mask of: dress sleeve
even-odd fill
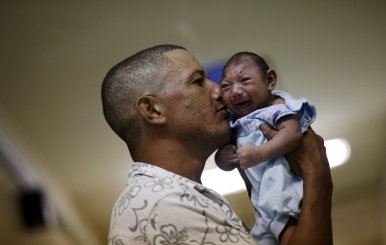
[[[226,211],[228,208],[213,202],[209,199],[203,198],[198,195],[172,193],[160,200],[151,212],[149,222],[146,226],[146,234],[149,244],[242,244],[256,244],[254,240],[241,224],[231,218],[235,218],[234,214]]]
[[[276,127],[278,120],[286,116],[291,115],[296,115],[297,113],[293,111],[285,104],[278,104],[280,105],[276,105],[268,107],[264,110],[258,115],[258,118],[261,119],[272,126]]]

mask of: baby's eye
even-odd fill
[[[249,77],[245,77],[241,79],[240,82],[245,82],[251,79]]]
[[[228,84],[221,84],[220,87],[221,90],[226,90],[230,88],[230,85]]]

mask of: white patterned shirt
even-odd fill
[[[256,242],[244,228],[240,219],[231,208],[227,200],[214,191],[207,188],[198,183],[158,167],[144,163],[134,162],[124,190],[118,199],[112,212],[108,245],[137,244],[232,244],[256,244]]]

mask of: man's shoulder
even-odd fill
[[[140,202],[145,199],[147,203],[157,203],[161,199],[167,197],[171,197],[171,198],[175,195],[179,195],[187,191],[192,188],[191,184],[179,178],[174,176],[162,175],[137,175],[132,178],[128,180],[124,189],[120,196],[121,199],[129,199],[133,201],[136,200]]]
[[[160,202],[166,202],[170,203],[170,199],[174,201],[184,196],[190,196],[194,191],[194,183],[180,176],[164,174],[154,174],[149,172],[131,175],[129,178],[123,191],[122,191],[115,204],[112,213],[112,217],[116,217],[118,219],[122,219],[122,218],[140,214],[143,216],[148,214],[153,210],[155,206],[160,205]],[[133,210],[141,210],[141,212],[134,213]]]
[[[143,230],[148,223],[154,210],[159,206],[165,206],[161,203],[173,203],[184,193],[189,192],[190,187],[182,181],[180,181],[177,177],[169,176],[141,174],[138,174],[130,177],[124,189],[116,201],[112,211],[110,225],[110,238],[112,239],[119,234],[121,240],[124,233],[126,237],[125,239],[142,239],[144,235]]]
[[[171,194],[178,192],[185,191],[190,188],[193,188],[195,182],[188,180],[188,179],[153,165],[142,163],[133,163],[133,170],[130,174],[124,190],[123,195],[128,192],[135,196],[139,194],[142,195],[151,195],[152,199],[160,198],[166,195]]]
[[[137,244],[160,244],[165,240],[171,239],[170,234],[183,234],[177,238],[184,240],[185,244],[189,241],[193,242],[205,239],[215,244],[229,244],[228,240],[221,241],[222,233],[230,230],[235,233],[240,244],[252,244],[253,240],[242,226],[238,218],[228,206],[226,202],[206,188],[199,184],[177,175],[160,175],[138,174],[131,177],[116,204],[112,212],[109,240],[110,244],[131,244],[135,242]]]

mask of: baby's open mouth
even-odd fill
[[[251,101],[249,100],[245,100],[247,101],[242,101],[235,104],[233,105],[236,107],[242,107],[250,105]]]

